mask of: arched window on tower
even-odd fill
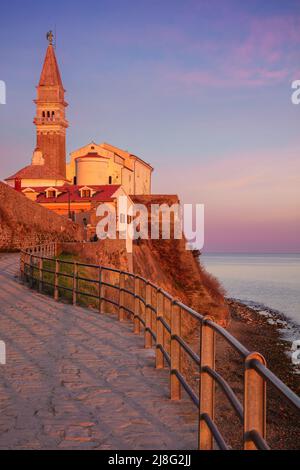
[[[54,120],[55,114],[54,110],[53,112],[52,110],[52,120]]]
[[[112,176],[109,176],[109,184],[112,184]]]
[[[50,118],[50,111],[47,111],[47,118]]]

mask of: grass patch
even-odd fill
[[[75,266],[74,262],[77,261],[73,255],[63,253],[56,258],[43,261],[42,269],[43,269],[42,279],[40,282],[39,267],[39,260],[34,258],[34,265],[32,269],[32,287],[43,293],[54,296],[55,270],[56,260],[59,260],[58,283],[58,298],[69,303],[73,303],[73,292],[74,274]],[[76,280],[76,304],[95,309],[99,309],[99,269],[91,267],[78,266]],[[30,267],[26,266],[26,278],[30,284]]]

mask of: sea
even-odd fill
[[[236,299],[258,311],[259,313],[268,317],[268,321],[272,322],[278,315],[282,316],[282,331],[287,339],[300,339],[300,254],[227,254],[202,254],[200,259],[206,270],[218,278],[226,291],[226,296]]]

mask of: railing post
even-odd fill
[[[156,345],[156,369],[160,369],[164,368],[164,356],[163,352],[159,349],[159,346],[164,347],[164,326],[160,320],[159,318],[163,318],[164,316],[164,297],[161,291],[159,289],[157,292],[157,304],[156,327],[156,332],[157,336]]]
[[[119,321],[124,321],[124,311],[123,307],[124,307],[125,294],[123,289],[125,288],[125,274],[121,271],[119,277],[120,275],[119,282]]]
[[[175,374],[175,371],[181,372],[181,348],[179,342],[175,339],[175,335],[176,336],[180,337],[181,333],[181,309],[176,303],[172,303],[171,308],[171,343],[170,347],[171,357],[171,374],[170,376],[171,400],[177,400],[181,399],[181,384],[179,380]]]
[[[134,334],[140,334],[140,322],[139,318],[140,312],[140,301],[138,297],[136,296],[140,296],[140,282],[139,278],[135,277],[134,280],[134,291],[135,295],[134,302]]]
[[[20,257],[20,278],[23,283],[24,281],[24,252],[21,252]]]
[[[28,285],[28,261],[29,255],[27,251],[26,252],[24,260],[24,280]]]
[[[266,360],[259,352],[252,352],[245,358],[244,387],[244,450],[256,450],[256,446],[248,434],[252,431],[257,431],[265,440],[266,436],[266,383],[263,377],[262,377],[251,367],[251,363],[254,359],[266,366]]]
[[[72,299],[73,305],[76,305],[77,297],[77,285],[78,267],[77,262],[74,262],[73,265],[73,282],[72,295]]]
[[[200,364],[199,398],[199,450],[213,450],[213,435],[202,418],[203,414],[207,414],[213,421],[214,417],[215,387],[214,379],[202,369],[205,367],[209,367],[214,370],[215,368],[215,331],[205,322],[208,320],[213,320],[209,317],[205,317],[201,325]]]
[[[55,271],[54,288],[54,299],[57,300],[58,300],[59,294],[58,288],[59,278],[59,261],[57,258],[55,261]]]
[[[30,278],[30,287],[33,288],[33,271],[34,273],[33,264],[33,257],[30,253],[30,268],[29,272]]]
[[[98,292],[99,298],[99,312],[101,315],[102,311],[102,268],[103,267],[99,266],[98,280],[99,284]]]
[[[41,256],[38,261],[39,263],[39,292],[42,292],[43,286],[43,259]]]
[[[151,286],[147,281],[146,286],[146,296],[145,303],[146,301],[145,316],[145,326],[144,347],[147,348],[151,348],[152,346],[152,337],[150,332],[151,326],[151,310],[149,307],[151,304]]]
[[[155,310],[151,310],[151,328],[155,335],[157,335],[156,327],[157,327],[156,319],[157,317],[157,288],[153,288],[152,286],[151,295],[151,304],[154,309]]]

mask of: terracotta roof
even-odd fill
[[[69,192],[70,194],[70,202],[78,202],[97,201],[102,202],[111,200],[114,194],[120,187],[120,185],[84,185],[80,186],[76,185],[66,185],[62,186],[54,186],[50,188],[57,189],[61,193],[56,197],[46,197],[46,190],[49,186],[38,187],[34,188],[36,192],[40,193],[37,197],[36,201],[39,203],[47,203],[54,202],[61,203],[69,201]],[[95,191],[94,195],[90,197],[80,197],[80,188],[87,188],[91,189]]]
[[[123,150],[108,143],[104,142],[99,145],[99,146],[107,150],[113,151],[115,153],[125,159],[129,159],[131,158],[139,160],[141,162],[146,165],[152,170],[153,170],[153,167],[148,163],[139,157],[133,154]]]
[[[57,85],[63,87],[59,69],[56,58],[54,48],[50,43],[47,50],[43,67],[39,83],[39,86],[53,86]]]
[[[56,173],[56,172],[44,165],[29,165],[23,168],[13,175],[5,179],[5,181],[17,178],[26,179],[50,179],[63,180],[67,181],[65,177]]]

